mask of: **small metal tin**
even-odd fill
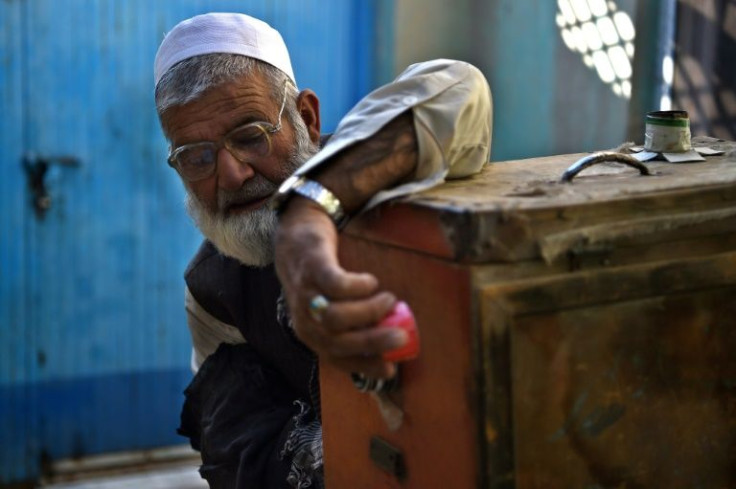
[[[675,110],[671,111],[659,111],[649,112],[646,117],[644,150],[649,152],[664,153],[677,153],[690,151],[692,149],[691,140],[690,123],[688,113],[681,110]]]

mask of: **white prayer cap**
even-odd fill
[[[238,54],[258,59],[270,64],[284,72],[296,84],[288,51],[280,33],[261,20],[239,13],[209,13],[190,18],[179,23],[167,34],[159,47],[154,64],[155,86],[167,71],[180,61],[199,55],[214,53],[227,53]]]

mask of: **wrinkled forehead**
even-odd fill
[[[273,89],[260,73],[253,73],[229,82],[221,83],[210,88],[195,99],[184,104],[168,108],[161,116],[161,124],[167,138],[175,145],[196,141],[215,140],[221,137],[234,127],[250,122],[263,121],[275,123],[278,111],[278,102],[273,99]]]

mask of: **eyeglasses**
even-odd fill
[[[230,131],[218,142],[205,141],[183,145],[171,151],[168,158],[168,164],[173,168],[186,180],[192,182],[208,178],[215,172],[217,165],[217,155],[220,149],[226,148],[237,161],[241,163],[268,156],[272,150],[271,136],[282,128],[281,119],[285,107],[287,90],[289,81],[285,80],[283,97],[276,125],[264,121],[252,122],[236,127]]]

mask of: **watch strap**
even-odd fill
[[[292,176],[282,184],[272,204],[279,213],[291,195],[295,193],[313,201],[319,205],[333,221],[338,229],[342,229],[347,223],[348,217],[344,210],[340,201],[333,193],[318,182],[310,180],[303,176]]]

